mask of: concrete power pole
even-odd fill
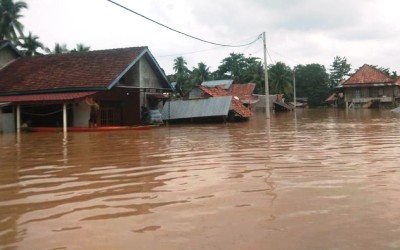
[[[264,31],[263,34],[263,38],[264,56],[265,76],[265,88],[266,106],[265,104],[266,110],[266,119],[270,119],[270,114],[269,89],[268,75],[268,71],[267,66],[268,68],[267,60],[267,56],[266,39],[266,35]]]

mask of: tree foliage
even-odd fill
[[[22,17],[21,12],[23,9],[27,9],[27,4],[23,1],[18,1],[14,2],[13,0],[0,0],[0,40],[8,39],[16,45],[20,45],[19,38],[24,36],[23,31],[24,26],[18,19]]]
[[[176,81],[176,88],[179,93],[181,96],[190,90],[190,85],[191,85],[189,80],[190,78],[190,72],[188,68],[187,67],[187,61],[182,57],[177,57],[174,61],[173,70],[174,68],[175,73],[174,77],[174,81]]]
[[[88,46],[82,43],[78,43],[75,48],[70,51],[73,52],[85,52],[90,51],[90,46]]]
[[[246,57],[241,53],[230,53],[230,55],[222,60],[220,65],[217,71],[212,74],[216,80],[225,79],[232,79],[236,83],[247,83],[251,82],[256,84],[256,93],[264,93],[264,70],[262,62],[259,58],[250,56]]]
[[[381,71],[394,80],[396,80],[398,78],[397,71],[393,71],[391,72],[389,68],[386,68],[375,65],[369,65],[372,67]]]
[[[25,37],[22,38],[22,42],[21,47],[25,49],[26,49],[25,55],[29,56],[38,55],[42,53],[38,52],[38,49],[44,49],[44,45],[39,41],[39,37],[35,35],[32,35],[31,31],[30,33],[29,31],[29,35]]]
[[[269,83],[270,93],[273,94],[283,94],[287,97],[291,96],[293,93],[293,74],[291,68],[284,63],[282,62],[278,62],[275,64],[270,66],[268,71],[269,75]]]
[[[192,82],[192,83],[197,84],[202,83],[200,82],[206,81],[210,79],[210,67],[208,67],[205,63],[201,62],[199,62],[197,67],[194,67],[191,74]]]
[[[230,53],[229,57],[224,58],[218,68],[219,74],[220,76],[225,78],[232,79],[236,82],[242,82],[242,80],[247,64],[245,56],[241,53]]]
[[[347,63],[347,61],[346,57],[340,58],[342,57],[336,56],[331,66],[330,71],[330,78],[329,87],[332,89],[336,87],[342,81],[348,77],[351,70],[351,64]]]
[[[306,65],[299,65],[295,67],[296,81],[296,93],[298,97],[308,97],[308,104],[312,107],[318,106],[322,104],[329,94],[329,76],[324,66],[319,64],[308,64]]]
[[[47,48],[45,48],[45,51],[50,54],[61,54],[73,52],[83,52],[90,51],[90,46],[88,46],[82,43],[78,43],[74,49],[70,50],[68,48],[66,44],[64,42],[63,44],[59,43],[55,43],[53,49]]]

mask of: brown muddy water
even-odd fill
[[[400,249],[400,115],[386,111],[362,110],[298,110],[295,118],[293,113],[273,114],[268,123],[261,113],[247,123],[167,126],[144,131],[130,131],[83,133],[27,133],[19,135],[0,135],[0,244],[3,249]]]

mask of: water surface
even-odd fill
[[[272,114],[269,122],[260,113],[250,121],[243,123],[168,126],[144,131],[130,131],[79,133],[26,133],[19,135],[0,135],[0,246],[5,249],[400,249],[400,176],[399,172],[400,140],[400,115],[387,111],[365,110],[298,110],[295,118],[294,113]]]

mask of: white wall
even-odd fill
[[[154,71],[150,65],[148,61],[144,56],[140,61],[139,63],[140,65],[140,87],[145,88],[162,88],[162,86],[157,76]]]
[[[0,68],[4,67],[6,65],[12,61],[13,60],[17,58],[16,53],[10,50],[12,49],[5,48],[1,50],[0,51]]]
[[[73,124],[74,127],[87,127],[90,116],[90,108],[86,103],[85,101],[81,101],[81,102],[73,104],[73,111],[74,115]]]
[[[14,120],[15,114],[13,113],[1,113],[1,109],[0,111],[0,132],[5,133],[12,133],[16,132],[16,128],[15,119]]]

